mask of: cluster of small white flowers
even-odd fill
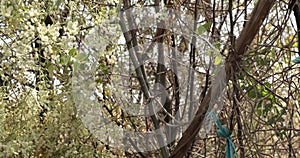
[[[33,8],[32,8],[27,11],[27,12],[30,17],[34,17],[40,15],[40,13],[38,12],[39,11]]]
[[[41,39],[42,44],[50,44],[56,41],[59,35],[59,25],[50,25],[46,26],[45,24],[38,24],[37,31],[39,34],[39,36]]]
[[[67,34],[71,35],[75,35],[78,34],[79,30],[78,22],[76,21],[72,22],[74,21],[69,21],[67,24],[67,29],[66,27],[67,31]]]

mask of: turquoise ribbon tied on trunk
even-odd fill
[[[234,144],[232,140],[231,134],[229,132],[228,128],[224,126],[224,128],[222,125],[217,115],[216,114],[214,109],[210,111],[208,115],[213,116],[215,118],[217,127],[218,127],[217,134],[217,135],[222,137],[225,138],[226,138],[226,158],[234,158],[234,152],[237,158],[238,158],[238,155]]]

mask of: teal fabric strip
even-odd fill
[[[300,56],[298,57],[292,61],[295,63],[300,63]]]
[[[216,114],[214,108],[208,115],[208,117],[212,117],[213,116],[215,118],[217,127],[218,127],[217,134],[218,135],[224,138],[226,138],[226,158],[234,158],[234,152],[237,158],[238,158],[238,155],[234,144],[232,140],[232,138],[227,127],[223,127],[217,115]]]

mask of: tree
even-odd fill
[[[170,157],[225,157],[226,139],[217,135],[218,126],[212,124],[215,120],[209,117],[214,109],[222,124],[228,128],[239,157],[298,157],[299,123],[299,65],[292,62],[299,54],[299,26],[298,1],[251,0],[245,1],[202,0],[188,1],[169,0],[137,1],[124,0],[120,1],[109,0],[105,1],[84,0],[66,1],[12,0],[14,1],[1,1],[0,28],[0,87],[1,157],[103,157],[147,157],[151,156]]]

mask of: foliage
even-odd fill
[[[27,0],[23,1],[18,0],[6,1],[1,1],[0,18],[0,34],[1,38],[0,47],[0,72],[1,76],[0,81],[0,106],[1,138],[0,157],[85,157],[100,156],[105,154],[101,143],[87,131],[81,121],[76,115],[76,111],[71,94],[71,80],[74,63],[81,58],[77,50],[81,45],[79,41],[89,32],[89,28],[103,20],[110,11],[99,5],[94,11],[95,3],[84,1],[64,1],[60,0],[54,1]]]
[[[204,0],[188,1],[169,0],[162,2],[155,1],[101,0],[1,0],[0,5],[0,147],[0,157],[112,157],[163,156],[166,151],[171,154],[178,143],[184,130],[175,130],[176,141],[156,151],[137,153],[115,149],[100,141],[96,137],[83,123],[77,111],[72,93],[72,78],[75,73],[86,68],[90,59],[83,50],[90,49],[97,53],[97,67],[94,75],[97,100],[113,122],[126,130],[138,132],[146,132],[168,124],[178,111],[188,111],[188,120],[191,121],[197,110],[193,103],[203,101],[211,84],[216,71],[215,67],[224,63],[235,50],[236,39],[247,24],[254,7],[258,4],[255,0],[245,1]],[[232,75],[226,89],[225,105],[220,114],[222,124],[227,126],[240,157],[299,157],[299,127],[300,121],[299,104],[300,100],[299,83],[299,64],[294,63],[299,59],[297,25],[292,13],[291,1],[276,1],[269,14],[251,44],[247,46],[247,53],[237,61],[230,61],[236,64],[236,71]],[[162,31],[159,27],[138,28],[129,32],[132,37],[126,40],[125,34],[116,34],[123,27],[110,23],[111,18],[118,13],[132,7],[140,8],[159,4],[160,9],[169,7],[182,14],[197,18],[195,27],[188,23],[178,30],[185,32],[193,32],[196,36],[207,37],[210,49],[199,42],[179,34],[171,29]],[[152,52],[165,52],[163,59],[165,67],[156,63],[158,53],[142,60],[147,85],[154,87],[155,83],[165,84],[165,91],[169,96],[168,104],[163,105],[164,109],[149,117],[133,116],[123,108],[129,105],[132,111],[146,105],[150,98],[146,98],[142,83],[129,55],[130,43],[137,47],[133,53],[141,53],[136,49]],[[215,129],[208,135],[196,137],[187,156],[196,157],[225,157],[225,140],[218,137]],[[155,14],[154,18],[166,23],[179,22],[187,17],[176,16],[176,20],[164,15]],[[170,49],[161,49],[156,45],[146,44],[159,41],[166,46],[171,46],[180,52],[174,55]],[[138,22],[126,17],[126,28],[131,24],[138,26]],[[126,94],[121,93],[117,86],[123,86]],[[187,67],[195,73],[183,72]],[[99,36],[103,34],[108,35],[105,39]],[[177,59],[182,62],[174,64]],[[157,93],[158,89],[150,89]],[[178,76],[173,74],[178,70]],[[195,98],[190,97],[195,93]],[[181,78],[185,82],[179,82]],[[114,82],[123,83],[118,85]]]

